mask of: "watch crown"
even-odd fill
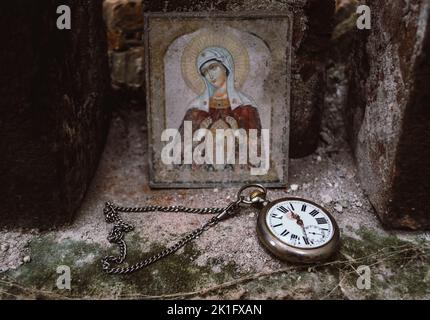
[[[256,190],[252,192],[249,197],[250,197],[250,201],[253,203],[262,202],[266,200],[266,193],[260,190]]]

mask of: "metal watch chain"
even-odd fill
[[[241,204],[252,204],[265,201],[266,189],[259,185],[249,185],[240,189],[238,196],[236,201],[230,203],[227,207],[221,208],[191,208],[183,206],[167,206],[151,205],[140,207],[128,207],[118,206],[110,202],[106,203],[103,211],[106,222],[114,224],[107,238],[110,243],[115,244],[119,247],[119,256],[107,256],[102,259],[102,270],[109,274],[129,274],[148,266],[177,251],[188,243],[199,237],[201,234],[217,224],[222,220],[237,213]],[[118,266],[125,262],[127,255],[127,245],[125,239],[125,234],[134,230],[134,225],[123,221],[119,213],[132,213],[155,212],[153,211],[166,212],[177,212],[199,214],[217,214],[208,220],[200,227],[187,234],[171,246],[151,256],[132,265],[124,267]],[[251,187],[259,188],[249,198],[242,195],[243,191]]]

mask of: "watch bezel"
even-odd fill
[[[336,221],[329,211],[320,205],[310,200],[298,197],[285,197],[271,202],[264,207],[259,214],[257,222],[257,234],[259,239],[266,248],[275,256],[282,260],[293,262],[306,263],[311,263],[325,260],[332,256],[338,249],[340,240],[340,232]],[[311,204],[326,214],[332,223],[333,231],[332,237],[324,244],[317,247],[309,248],[301,248],[290,245],[281,240],[275,235],[267,224],[267,220],[266,218],[269,210],[279,203],[286,201],[300,201]]]

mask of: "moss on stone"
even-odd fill
[[[351,261],[351,266],[357,268],[362,265],[366,265],[370,267],[371,273],[371,288],[368,290],[359,290],[356,285],[358,274],[355,272],[350,272],[345,279],[345,281],[358,297],[365,299],[398,298],[414,298],[421,299],[429,296],[430,292],[430,284],[423,281],[428,271],[430,249],[428,245],[418,238],[416,242],[404,241],[395,236],[382,236],[376,231],[368,229],[360,229],[357,233],[361,238],[361,240],[345,237],[343,239],[342,251],[346,254],[354,259],[358,259],[358,262]]]
[[[98,245],[85,242],[66,239],[58,243],[51,235],[39,237],[33,240],[30,247],[31,263],[25,264],[16,270],[8,271],[4,276],[15,281],[21,285],[36,290],[50,292],[70,297],[116,297],[120,296],[131,297],[138,295],[147,296],[169,294],[192,291],[210,283],[215,283],[228,280],[237,275],[235,266],[230,264],[223,268],[221,273],[216,274],[212,272],[210,266],[196,266],[192,261],[201,254],[192,244],[188,244],[180,254],[173,254],[159,262],[130,275],[109,275],[102,272],[100,263],[100,259],[108,253]],[[147,240],[135,235],[129,241],[127,262],[134,263],[153,253],[163,250],[164,246],[153,244],[149,253],[142,253],[141,244]],[[59,290],[56,286],[56,280],[61,275],[56,273],[57,267],[61,265],[69,266],[71,270],[71,290]],[[112,247],[109,251],[110,254],[116,254],[116,247]]]
[[[193,261],[201,254],[192,243],[186,246],[183,250],[131,275],[115,276],[105,274],[100,269],[100,258],[108,253],[116,254],[116,248],[105,249],[97,244],[67,239],[58,241],[51,235],[43,235],[33,239],[30,245],[31,262],[23,265],[16,270],[11,270],[2,275],[3,279],[11,279],[28,290],[22,290],[18,285],[5,288],[10,296],[44,298],[52,294],[58,297],[90,297],[117,298],[150,297],[196,291],[239,278],[247,274],[239,272],[235,264],[209,258],[206,266],[197,266]],[[219,296],[224,296],[228,293],[241,292],[240,297],[251,298],[298,299],[304,298],[321,299],[350,299],[412,298],[421,299],[428,298],[430,293],[429,246],[424,241],[408,242],[393,236],[384,236],[374,230],[362,229],[355,232],[361,239],[343,236],[341,252],[333,264],[319,267],[298,267],[294,270],[240,283],[236,286],[223,288],[213,293]],[[151,244],[149,253],[142,252],[142,245],[147,240],[137,235],[129,237],[129,263],[133,263],[166,247],[158,244]],[[59,290],[56,286],[57,275],[56,268],[60,265],[68,265],[71,269],[71,291]],[[356,286],[358,275],[355,271],[361,265],[368,265],[371,269],[371,290],[360,290]],[[214,266],[220,268],[219,272],[212,271]]]

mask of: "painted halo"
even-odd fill
[[[184,49],[181,60],[182,75],[184,80],[188,87],[192,89],[195,93],[199,95],[203,93],[205,89],[205,85],[197,66],[196,62],[199,54],[205,49],[211,47],[221,47],[229,51],[233,58],[234,63],[235,87],[238,91],[241,88],[247,77],[249,72],[249,56],[245,46],[241,44],[240,40],[231,34],[222,33],[219,31],[208,29],[203,29],[193,38],[191,40]]]

